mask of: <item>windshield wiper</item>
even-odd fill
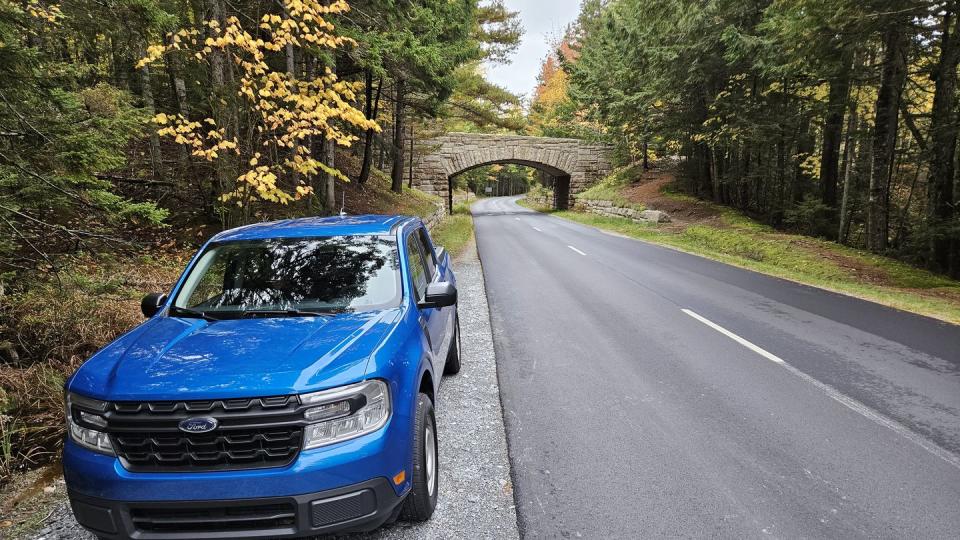
[[[261,316],[265,317],[274,316],[305,317],[311,317],[315,316],[328,318],[335,317],[338,313],[342,313],[344,310],[335,310],[313,311],[293,309],[283,309],[279,310],[269,309],[259,309],[255,310],[244,310],[241,314],[242,317],[256,317]]]
[[[169,308],[170,315],[179,315],[188,317],[201,318],[207,321],[218,321],[222,319],[209,315],[207,312],[176,306],[174,305]]]

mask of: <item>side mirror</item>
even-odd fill
[[[167,295],[162,293],[151,293],[144,297],[141,302],[141,311],[146,318],[150,318],[157,313],[167,300]]]
[[[424,299],[418,303],[418,307],[423,308],[440,308],[457,304],[458,297],[456,288],[452,283],[446,282],[440,282],[438,283],[432,283],[428,285]]]

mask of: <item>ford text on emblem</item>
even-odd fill
[[[179,430],[189,433],[204,433],[209,432],[217,428],[218,422],[215,418],[209,417],[197,417],[193,418],[189,418],[182,421],[178,424]]]

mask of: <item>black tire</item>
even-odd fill
[[[414,433],[412,488],[404,502],[400,517],[406,521],[422,522],[430,519],[436,507],[438,496],[438,481],[439,473],[436,428],[433,403],[426,394],[420,393],[417,398]],[[427,443],[428,437],[432,437],[433,459],[432,478],[429,478],[428,468]]]
[[[459,321],[459,317],[458,313],[455,317],[455,335],[451,344],[444,367],[444,375],[453,375],[459,373],[461,366],[461,338]]]

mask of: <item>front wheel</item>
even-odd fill
[[[435,415],[432,402],[426,394],[420,393],[418,396],[415,416],[412,487],[404,503],[401,515],[402,520],[420,522],[429,520],[435,509],[438,497],[438,479],[439,473]]]

